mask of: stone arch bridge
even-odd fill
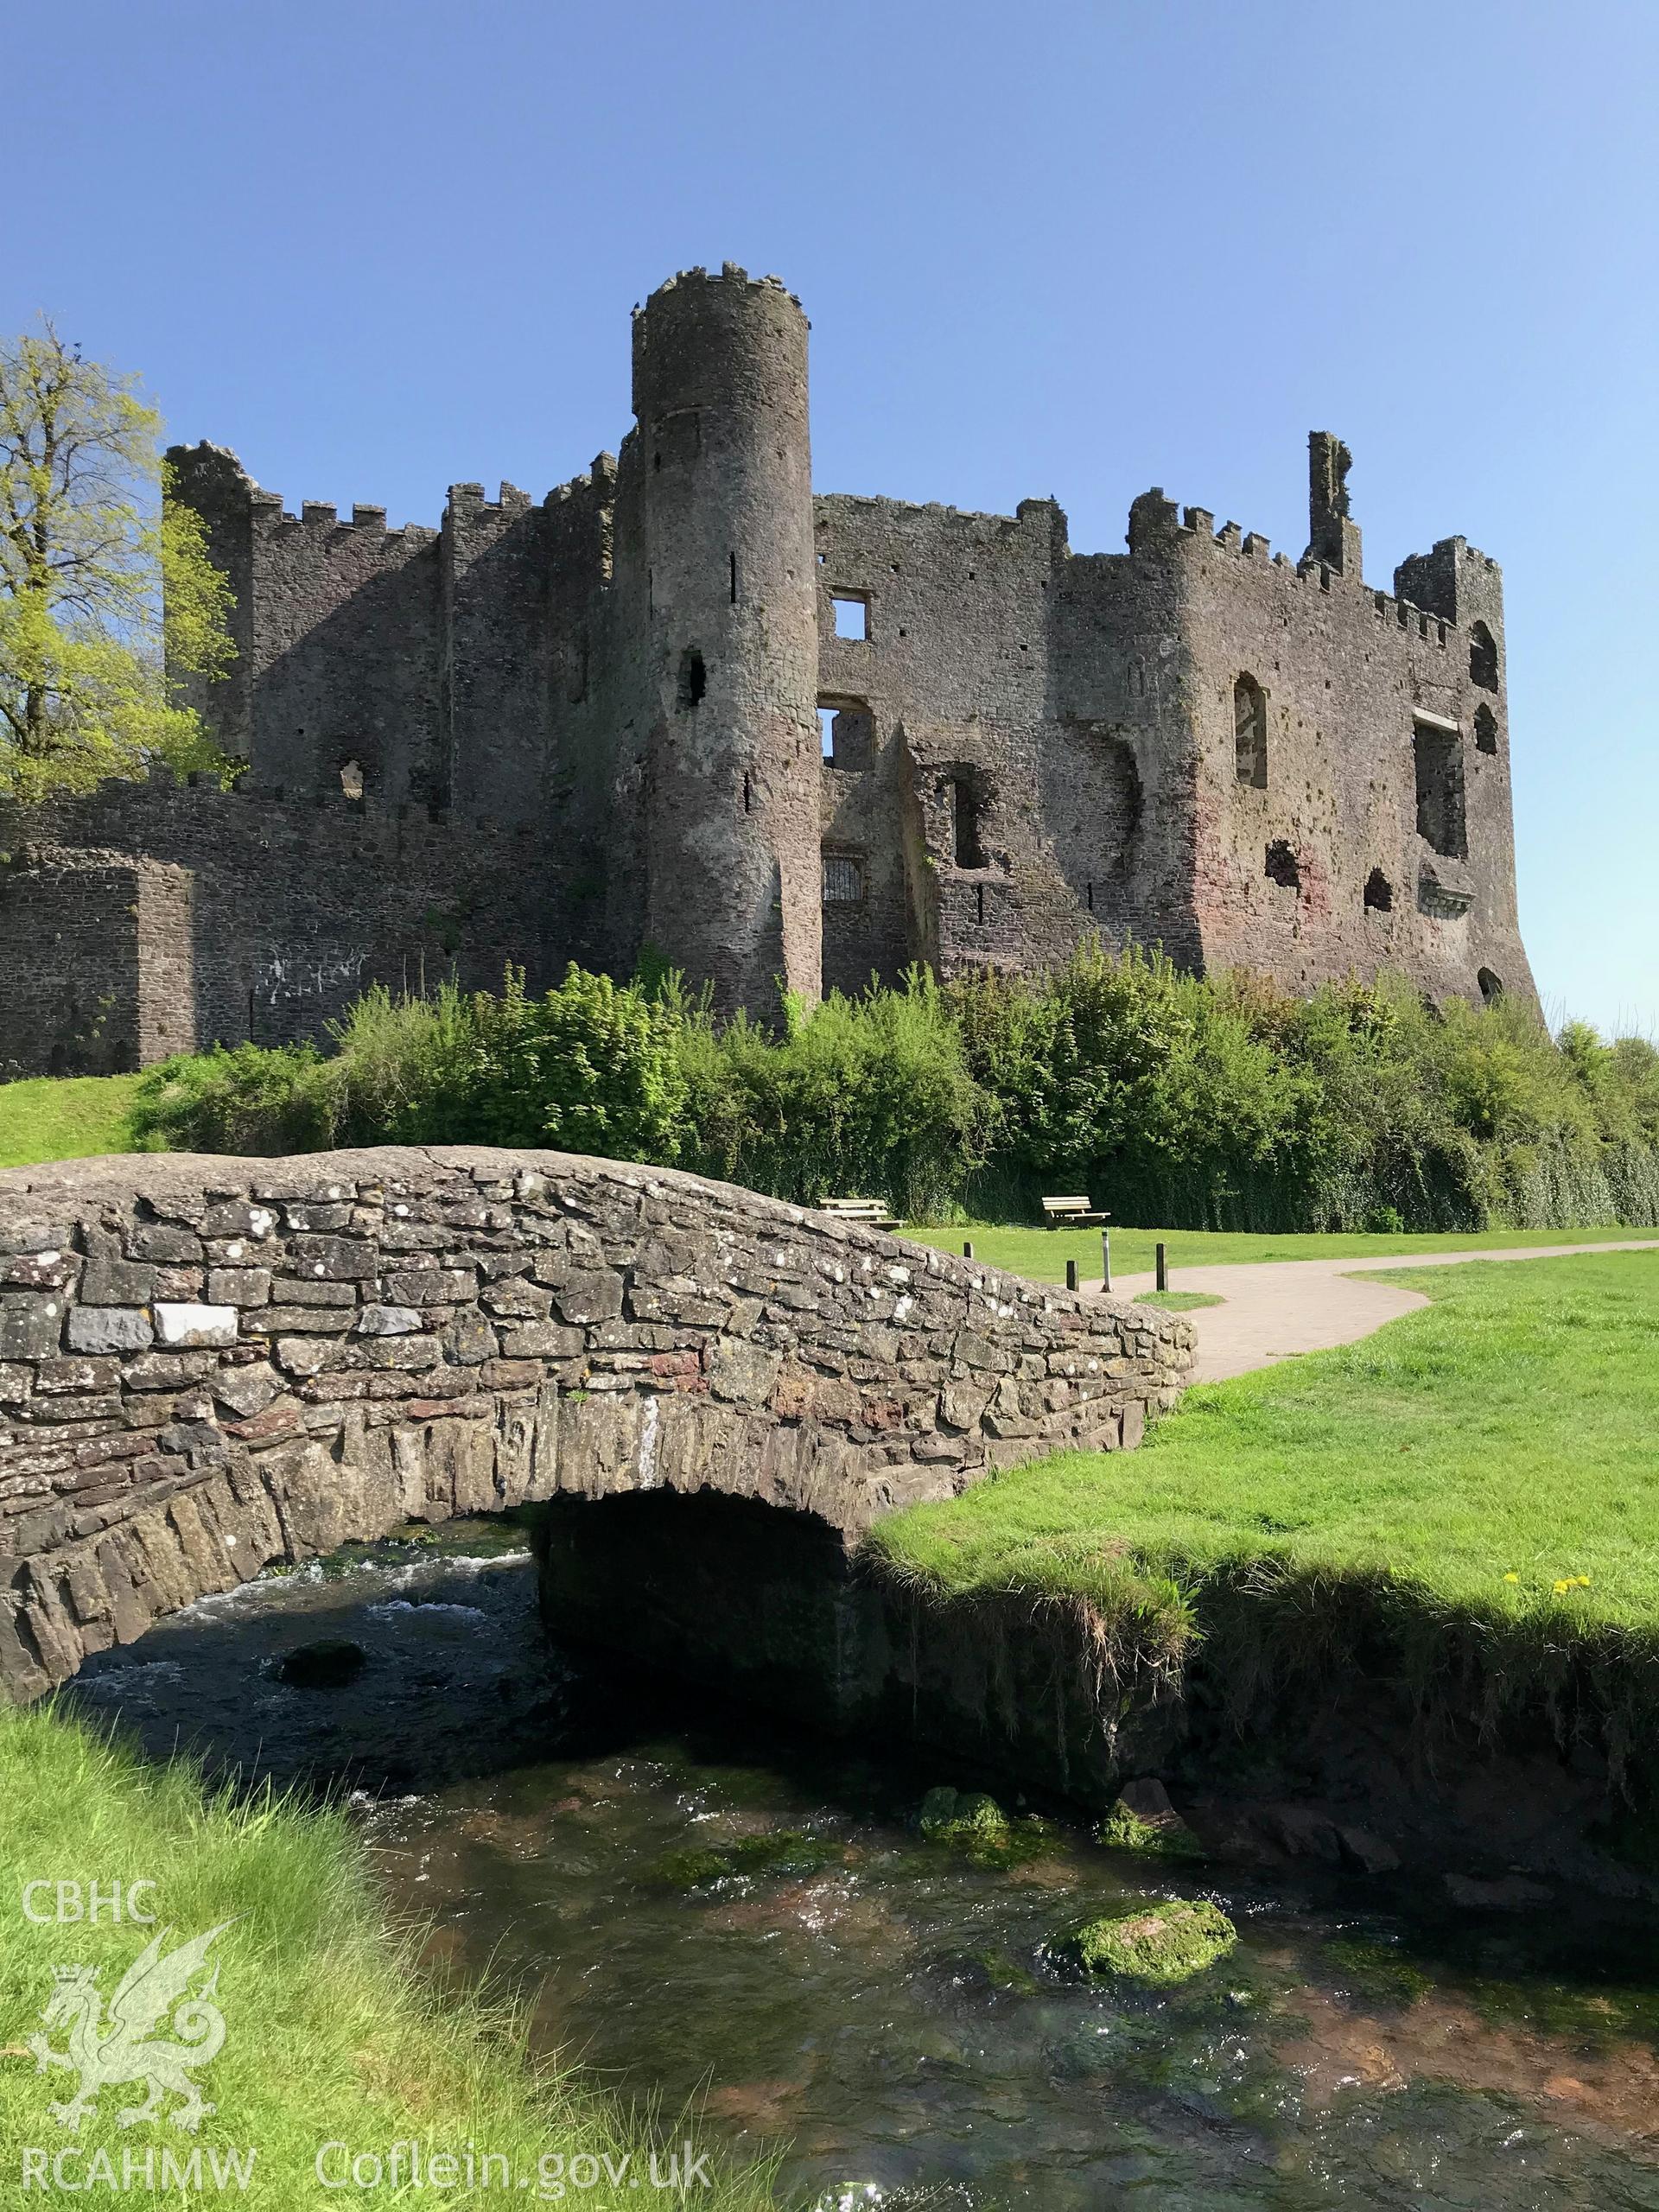
[[[73,1675],[86,1653],[137,1637],[154,1618],[247,1580],[274,1560],[297,1561],[401,1526],[571,1494],[715,1491],[813,1516],[850,1546],[878,1516],[1058,1448],[1135,1446],[1148,1414],[1173,1404],[1193,1357],[1191,1324],[1141,1306],[1064,1294],[744,1191],[675,1173],[549,1153],[429,1147],[360,1150],[275,1160],[140,1155],[0,1173],[0,1685],[24,1700]]]

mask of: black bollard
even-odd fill
[[[1166,1244],[1160,1242],[1155,1246],[1155,1287],[1158,1292],[1164,1293],[1168,1291],[1168,1272]]]
[[[1078,1287],[1078,1277],[1077,1264],[1075,1259],[1068,1259],[1065,1263],[1065,1286],[1069,1292],[1076,1292]]]
[[[965,1260],[971,1261],[974,1257],[974,1246],[971,1240],[964,1240],[963,1246],[963,1255]]]

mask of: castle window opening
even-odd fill
[[[1473,725],[1477,750],[1484,754],[1495,755],[1497,750],[1497,730],[1496,719],[1489,706],[1483,702],[1476,711]]]
[[[1234,686],[1236,781],[1262,789],[1268,783],[1266,697],[1259,683],[1249,673],[1241,673]]]
[[[864,895],[863,869],[858,859],[850,855],[825,852],[823,860],[823,882],[822,902],[824,906],[861,903]]]
[[[835,634],[837,638],[855,641],[867,641],[868,638],[868,601],[865,595],[843,593],[832,593],[834,615]]]
[[[951,812],[952,850],[956,866],[963,868],[979,868],[987,865],[982,836],[982,797],[977,780],[971,771],[959,770],[951,776],[949,786]]]
[[[1504,987],[1500,977],[1490,968],[1482,966],[1478,972],[1478,981],[1484,1002],[1489,1006],[1495,1004],[1503,995]]]
[[[1265,856],[1265,873],[1268,880],[1281,887],[1300,889],[1300,867],[1295,855],[1288,842],[1275,839],[1267,846]]]
[[[983,926],[986,918],[985,888],[982,883],[976,886],[976,921],[979,925]]]
[[[738,556],[734,550],[729,555],[729,602],[734,605],[738,602]]]
[[[695,645],[687,647],[682,654],[679,667],[677,701],[678,710],[683,712],[693,711],[700,703],[706,694],[707,678],[705,664],[700,650]]]
[[[1464,773],[1461,740],[1456,729],[1419,719],[1413,728],[1418,832],[1434,851],[1449,858],[1467,858]]]
[[[868,772],[874,761],[874,719],[868,702],[861,699],[820,696],[817,706],[823,763],[843,772]]]
[[[1484,622],[1477,620],[1471,632],[1469,666],[1471,681],[1478,688],[1494,693],[1498,690],[1498,663],[1497,645],[1491,631]]]
[[[365,786],[365,771],[356,760],[350,760],[342,764],[339,772],[341,789],[345,797],[350,801],[360,801],[364,797]]]
[[[1393,892],[1390,881],[1380,868],[1374,868],[1370,873],[1364,886],[1363,902],[1366,910],[1384,912],[1391,912],[1393,904]]]

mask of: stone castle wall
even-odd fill
[[[1366,587],[1338,441],[1310,439],[1310,545],[1299,562],[1154,490],[1134,503],[1126,553],[1073,555],[1057,504],[1027,499],[1012,518],[811,492],[804,316],[781,283],[730,268],[670,279],[634,316],[634,424],[619,451],[538,504],[512,486],[453,486],[440,527],[388,530],[381,507],[283,506],[217,447],[175,450],[176,495],[196,505],[236,595],[237,665],[199,702],[245,776],[234,797],[120,786],[41,810],[0,810],[0,948],[50,945],[67,982],[55,1015],[16,955],[0,963],[0,1072],[101,1066],[186,1045],[320,1033],[360,981],[416,982],[438,964],[489,984],[511,957],[540,986],[572,958],[626,975],[647,947],[734,1005],[772,1012],[779,978],[805,998],[928,963],[941,973],[1049,966],[1088,937],[1160,946],[1190,969],[1256,968],[1293,990],[1394,966],[1435,996],[1535,995],[1516,912],[1502,575],[1460,537],[1402,563],[1391,594]],[[67,889],[76,869],[87,913],[111,918],[107,970]],[[280,1018],[266,1002],[276,973],[308,979]],[[814,709],[834,718],[826,758]]]
[[[73,1674],[86,1652],[137,1637],[156,1616],[250,1579],[274,1560],[299,1560],[396,1528],[555,1496],[712,1490],[799,1512],[849,1541],[896,1507],[951,1496],[986,1473],[1059,1449],[1135,1446],[1149,1415],[1173,1403],[1192,1361],[1192,1324],[1128,1302],[1059,1293],[721,1184],[594,1160],[475,1148],[385,1149],[257,1161],[162,1155],[0,1172],[0,1688],[25,1698]]]
[[[529,827],[510,831],[432,815],[427,808],[348,801],[337,787],[297,804],[270,792],[177,787],[162,771],[143,786],[118,786],[38,807],[0,806],[0,1077],[121,1071],[222,1041],[275,1044],[319,1037],[372,982],[413,991],[453,976],[467,987],[499,987],[507,963],[524,966],[535,985],[551,981],[561,918],[541,837]]]

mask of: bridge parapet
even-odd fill
[[[423,1147],[340,1152],[280,1160],[140,1155],[0,1173],[0,1687],[25,1699],[73,1675],[86,1652],[133,1639],[156,1617],[257,1574],[402,1526],[571,1493],[712,1489],[817,1516],[850,1542],[886,1511],[953,1495],[985,1473],[1065,1447],[1109,1449],[1139,1443],[1147,1415],[1173,1404],[1193,1358],[1189,1322],[1118,1300],[1079,1298],[749,1192],[677,1173],[550,1153]]]

